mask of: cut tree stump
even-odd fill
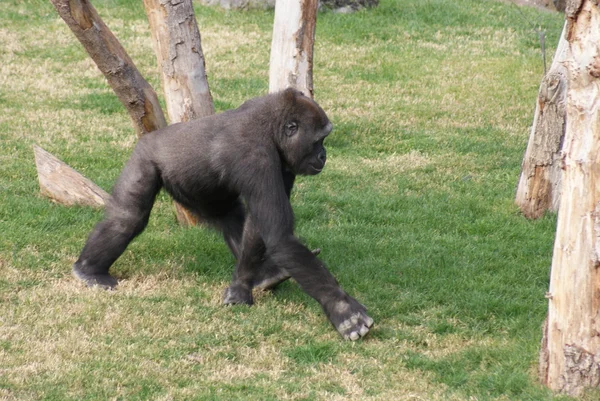
[[[110,197],[110,195],[91,181],[69,166],[54,156],[37,145],[33,145],[36,165],[41,193],[60,204],[69,206],[76,205],[84,205],[96,207],[103,207]]]

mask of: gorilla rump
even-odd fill
[[[175,124],[148,134],[141,138],[116,183],[106,209],[104,219],[95,226],[73,268],[74,275],[88,285],[114,288],[118,281],[109,274],[109,268],[124,251],[132,239],[145,229],[157,193],[162,187],[176,200],[204,221],[220,230],[236,261],[232,282],[224,292],[224,304],[253,304],[252,288],[271,288],[292,276],[303,290],[319,302],[333,325],[344,338],[354,340],[365,336],[373,324],[364,306],[344,292],[322,262],[294,236],[294,216],[289,199],[296,175],[315,175],[322,171],[327,160],[323,142],[333,127],[325,113],[317,103],[294,89],[288,90],[249,100],[237,109],[190,122]]]

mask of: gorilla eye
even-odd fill
[[[287,134],[290,135],[290,136],[295,134],[298,128],[298,126],[297,122],[288,122],[286,126],[287,130]]]

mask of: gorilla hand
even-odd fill
[[[343,296],[329,303],[324,307],[326,314],[333,325],[344,339],[355,341],[367,335],[374,324],[374,320],[366,314],[366,308],[361,304],[347,294],[343,294]]]

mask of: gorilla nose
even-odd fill
[[[323,151],[319,153],[318,158],[322,163],[325,163],[326,159],[326,153],[324,149]]]

